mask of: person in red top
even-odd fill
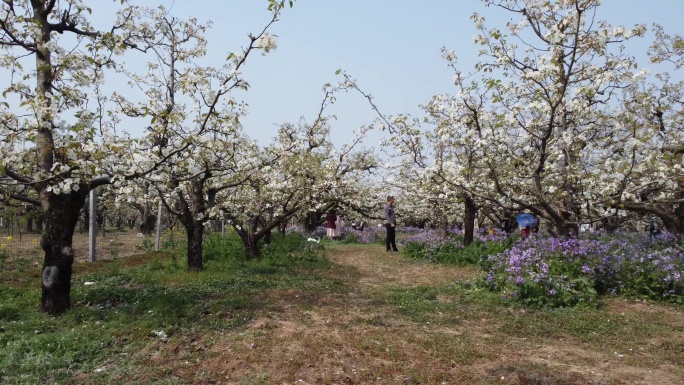
[[[333,239],[335,235],[336,223],[337,219],[336,212],[335,210],[331,210],[326,216],[326,223],[327,235],[331,240]]]

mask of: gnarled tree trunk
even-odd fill
[[[70,296],[72,268],[75,254],[72,245],[73,236],[80,211],[84,204],[87,196],[87,189],[83,188],[78,191],[65,195],[57,195],[47,192],[40,193],[44,212],[45,231],[40,242],[45,254],[42,276],[42,288],[41,311],[53,314],[61,314],[71,307]]]
[[[319,211],[314,212],[306,212],[302,220],[302,228],[305,233],[315,233],[317,225],[323,213]]]

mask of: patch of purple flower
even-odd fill
[[[499,292],[515,292],[517,301],[531,304],[557,306],[570,306],[581,303],[594,303],[599,294],[620,294],[652,300],[663,299],[681,303],[684,297],[684,253],[669,240],[675,237],[664,237],[655,242],[651,242],[641,234],[622,235],[618,238],[570,239],[546,238],[534,235],[520,240],[511,248],[501,253],[488,257],[483,266],[487,273],[481,284]]]
[[[485,243],[490,242],[502,243],[505,242],[509,236],[511,235],[500,229],[495,229],[487,230],[489,229],[480,228],[474,235],[475,239]]]
[[[345,227],[343,233],[346,241],[348,242],[366,244],[383,243],[386,235],[386,231],[384,227],[379,227],[368,227],[361,231],[357,229],[350,227]]]
[[[440,235],[440,231],[431,229],[425,229],[423,230],[409,235],[403,238],[403,241],[405,244],[414,243],[422,244],[426,246],[428,250],[434,250],[446,244],[461,243],[453,237],[446,237],[441,234]]]

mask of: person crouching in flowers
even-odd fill
[[[334,239],[335,235],[337,216],[335,210],[331,210],[326,216],[326,233],[328,237],[332,240]]]

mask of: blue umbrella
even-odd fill
[[[537,223],[537,219],[533,215],[525,213],[521,214],[519,214],[516,218],[516,222],[521,226],[523,227],[532,226]]]

